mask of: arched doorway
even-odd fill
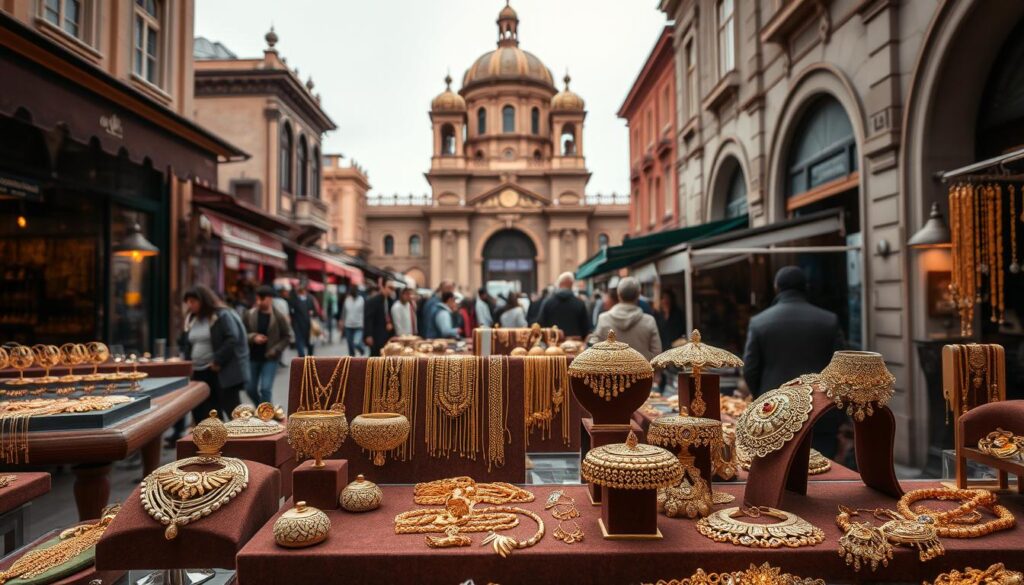
[[[485,285],[492,281],[510,281],[519,283],[519,290],[523,292],[532,292],[536,290],[537,275],[536,270],[537,251],[531,239],[521,231],[514,229],[507,229],[496,232],[488,239],[483,249],[483,281]]]
[[[713,196],[710,220],[716,220],[739,217],[748,213],[747,188],[747,183],[742,166],[736,156],[728,155],[722,159],[717,172],[712,190]]]

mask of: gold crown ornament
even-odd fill
[[[359,474],[354,482],[349,483],[342,491],[339,502],[344,510],[351,512],[364,512],[377,509],[382,504],[383,492],[378,485],[370,481],[366,480],[363,474]]]
[[[275,542],[280,546],[288,548],[302,548],[319,544],[328,538],[331,526],[330,519],[323,511],[308,505],[303,501],[298,501],[295,506],[282,514],[274,523],[273,532]]]
[[[883,408],[893,396],[895,377],[887,368],[882,355],[876,352],[858,351],[836,351],[832,360],[820,374],[827,395],[834,403],[838,409],[843,410],[857,421],[863,421],[866,416],[872,416],[876,408]]]
[[[586,482],[617,489],[640,490],[668,487],[677,484],[682,476],[683,470],[676,456],[661,447],[639,443],[634,432],[630,431],[625,443],[614,443],[589,450],[581,466],[582,476]]]
[[[617,341],[615,331],[609,331],[606,340],[595,345],[579,354],[571,363],[568,370],[570,377],[580,379],[597,395],[607,401],[611,401],[638,381],[653,378],[653,368],[642,355],[625,343]]]
[[[655,368],[665,368],[671,366],[690,371],[694,381],[694,388],[693,397],[689,406],[691,412],[697,416],[702,416],[706,409],[706,404],[701,394],[701,375],[703,370],[709,368],[724,368],[743,367],[743,362],[740,358],[728,351],[703,343],[699,330],[694,329],[686,343],[663,352],[651,360],[651,365]]]

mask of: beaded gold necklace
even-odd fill
[[[416,386],[419,374],[419,359],[415,357],[373,357],[368,359],[364,378],[363,413],[387,412],[402,414],[410,421],[411,428],[406,442],[391,452],[392,458],[401,461],[411,460],[415,453],[416,419]]]
[[[431,457],[448,457],[455,451],[459,456],[475,460],[478,451],[482,450],[480,429],[482,424],[479,367],[482,361],[473,356],[438,356],[428,358],[425,421],[425,433],[428,452]]]

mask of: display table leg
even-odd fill
[[[80,520],[98,519],[109,500],[110,490],[109,475],[112,467],[111,463],[100,463],[98,464],[82,464],[72,467],[76,477],[74,488],[74,493]]]
[[[160,466],[162,443],[161,437],[158,436],[141,448],[141,454],[143,462],[143,477],[148,476]]]

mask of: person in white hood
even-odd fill
[[[654,317],[645,313],[637,304],[640,294],[640,284],[634,277],[626,277],[621,280],[617,288],[619,302],[609,310],[600,314],[594,334],[590,339],[591,344],[605,340],[610,330],[614,330],[618,341],[626,343],[649,360],[661,353],[662,349],[659,333]]]

